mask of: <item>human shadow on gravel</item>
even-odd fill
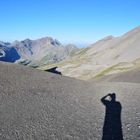
[[[101,98],[101,102],[102,102],[106,109],[105,117],[104,122],[103,131],[102,140],[123,140],[122,124],[121,121],[121,113],[122,107],[120,102],[116,101],[116,95],[114,92],[113,94],[109,94]],[[108,99],[106,98],[110,97],[110,99]]]

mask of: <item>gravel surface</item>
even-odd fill
[[[122,107],[121,118],[122,131],[124,140],[140,140],[140,84],[132,83],[114,83],[116,82],[96,83],[88,82],[77,80],[59,75],[57,75],[13,64],[5,63],[0,62],[0,140],[107,140],[102,138],[105,115],[105,106],[101,102],[101,98],[109,93],[116,93],[116,100],[119,101]],[[112,140],[117,140],[115,139],[109,139]]]

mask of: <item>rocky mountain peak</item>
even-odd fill
[[[62,46],[62,44],[56,39],[54,39],[50,37],[43,37],[45,38],[41,38],[36,40],[35,39],[36,43],[46,44],[49,45],[58,46]]]
[[[20,41],[15,41],[9,45],[12,49],[13,47],[16,52],[17,50],[17,55],[18,53],[20,57],[15,57],[21,59],[17,61],[23,60],[22,61],[30,62],[37,65],[51,63],[58,62],[64,59],[69,56],[69,55],[77,50],[77,48],[76,47],[64,46],[57,40],[50,37],[46,37],[38,39],[35,40],[27,39]],[[5,53],[4,53],[8,46],[8,45],[3,42],[0,43],[3,47],[0,46],[1,51],[1,55],[3,58]],[[8,53],[8,60],[9,62],[10,54],[10,53]],[[13,55],[11,52],[11,60],[13,56]],[[4,59],[0,59],[1,60],[6,60]]]

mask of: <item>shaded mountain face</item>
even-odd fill
[[[16,59],[20,63],[32,65],[38,65],[54,63],[58,62],[66,58],[72,53],[76,52],[78,49],[73,45],[63,46],[60,42],[49,37],[45,37],[47,38],[36,39],[38,40],[32,40],[28,39],[21,41],[16,41],[8,45],[5,45],[5,49],[9,49],[9,46],[13,51],[14,49],[16,54],[17,53],[20,57]],[[1,60],[6,59],[4,54],[7,54],[7,51],[6,52],[1,51]],[[15,55],[12,51],[12,53],[8,53],[10,55],[8,55],[12,60]],[[10,62],[16,62],[14,61],[7,61]]]
[[[0,61],[12,62],[16,62],[19,58],[20,60],[20,55],[18,53],[15,48],[11,47],[10,44],[6,43],[0,42]]]
[[[118,37],[109,36],[107,37],[102,39],[88,47],[79,51],[72,57],[71,58],[57,64],[58,68],[58,70],[62,72],[63,75],[78,78],[78,79],[89,80],[111,74],[116,73],[123,72],[134,68],[140,65],[140,60],[139,62],[140,56],[140,27],[138,27],[123,35],[123,36]],[[47,69],[48,67],[49,66],[45,66],[40,69]],[[50,65],[49,68],[51,67]]]

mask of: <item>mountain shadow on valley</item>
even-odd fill
[[[59,67],[55,67],[51,68],[44,71],[50,72],[56,74],[61,75],[63,74],[56,69]]]
[[[102,140],[123,140],[122,124],[121,121],[121,113],[122,107],[120,102],[116,101],[116,95],[114,92],[113,94],[109,94],[101,98],[101,101],[105,107],[106,112],[105,113],[104,123],[103,130]],[[106,98],[110,97],[110,100]]]

